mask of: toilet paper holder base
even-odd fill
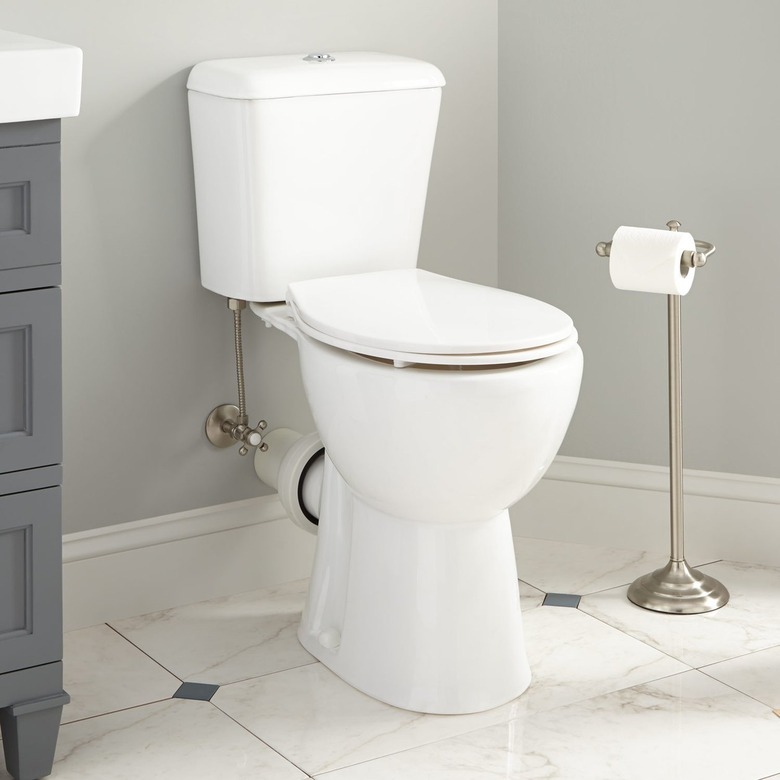
[[[716,579],[689,566],[685,560],[684,551],[682,438],[682,417],[680,295],[668,295],[669,438],[670,466],[670,509],[671,555],[667,565],[635,580],[628,588],[627,598],[639,607],[658,612],[673,614],[699,614],[719,609],[729,601],[729,593],[725,586]],[[714,244],[696,240],[696,251],[684,251],[681,258],[681,269],[700,268],[715,250]],[[612,242],[601,242],[596,247],[596,253],[602,257],[609,257]],[[682,224],[672,219],[666,226],[672,231],[677,231]]]

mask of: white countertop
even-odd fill
[[[4,30],[0,30],[0,123],[18,122],[74,116],[79,113],[81,93],[82,51],[77,47]]]

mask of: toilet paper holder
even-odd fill
[[[703,241],[695,240],[696,251],[684,251],[681,258],[681,268],[699,268],[705,265],[710,255],[714,253],[716,248],[713,244]],[[612,241],[600,242],[596,245],[596,253],[601,257],[609,257],[612,245]],[[666,223],[668,228],[672,231],[677,231],[682,224],[676,220],[672,220]]]
[[[668,302],[669,435],[670,517],[671,553],[668,565],[636,579],[629,587],[626,597],[636,605],[649,610],[673,614],[698,614],[715,610],[725,605],[729,599],[729,593],[725,586],[713,577],[690,567],[685,560],[684,551],[682,438],[681,335],[681,318],[680,295],[669,294]],[[684,276],[688,269],[702,267],[716,250],[712,243],[696,240],[695,245],[696,251],[684,251],[680,260]],[[599,242],[595,252],[602,257],[609,257],[612,242]],[[681,225],[676,219],[666,223],[670,231],[677,231]]]

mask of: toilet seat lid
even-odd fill
[[[301,329],[309,335],[327,343],[371,355],[423,363],[479,364],[520,362],[539,358],[562,350],[577,339],[572,319],[560,310],[541,301],[515,293],[449,278],[415,268],[331,277],[296,282],[289,285],[287,299]],[[549,348],[560,343],[561,348]]]

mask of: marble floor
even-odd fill
[[[521,538],[515,540],[527,646],[535,681],[522,697],[492,711],[464,716],[429,716],[396,709],[359,693],[341,681],[299,646],[295,634],[307,583],[298,582],[75,631],[65,636],[65,686],[73,701],[65,708],[52,778],[56,780],[182,780],[260,778],[267,780],[314,778],[325,780],[470,780],[537,778],[576,780],[639,780],[658,777],[691,780],[780,780],[780,569],[736,563],[689,560],[727,585],[732,601],[720,611],[698,616],[671,616],[643,611],[625,600],[626,584],[665,563],[665,556]],[[581,595],[578,607],[543,605],[546,592]]]

